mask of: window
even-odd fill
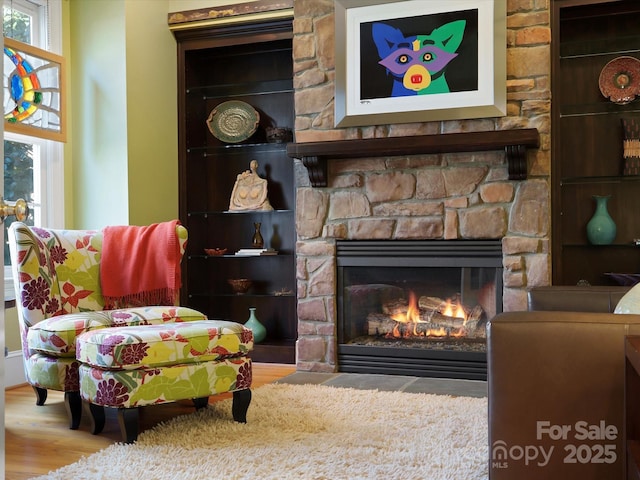
[[[10,202],[23,197],[28,203],[31,211],[27,223],[33,225],[62,228],[64,216],[63,147],[61,143],[13,133],[4,132],[4,197]],[[61,54],[61,0],[3,0],[3,35],[57,54]],[[8,247],[5,243],[5,266],[9,264]],[[5,229],[16,219],[9,217],[5,222]],[[5,280],[10,273],[5,267]],[[8,81],[5,74],[4,82]]]

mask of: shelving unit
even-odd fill
[[[640,237],[640,220],[632,208],[640,194],[640,176],[623,176],[623,133],[621,119],[626,116],[640,115],[640,100],[624,105],[614,104],[602,95],[599,88],[599,78],[602,68],[610,61],[621,56],[640,57],[640,3],[634,0],[557,0],[552,3],[552,126],[552,183],[553,227],[552,236],[553,284],[574,285],[583,279],[594,285],[616,284],[605,272],[634,273],[640,272],[640,247],[635,246],[633,240]],[[592,195],[612,195],[607,208],[617,227],[617,235],[612,245],[602,246],[589,245],[585,227],[596,209]]]
[[[255,347],[252,357],[257,362],[295,363],[294,347],[297,336],[295,262],[295,199],[293,161],[287,156],[285,143],[268,143],[265,131],[270,126],[294,129],[292,43],[292,18],[248,24],[211,26],[203,29],[173,31],[178,43],[179,173],[180,193],[180,218],[190,233],[184,264],[182,302],[207,314],[210,318],[227,319],[244,323],[249,317],[249,308],[255,306],[258,318],[267,328],[267,338]],[[239,100],[250,104],[260,115],[259,127],[251,137],[239,143],[224,143],[212,135],[206,124],[209,114],[218,104],[229,100]],[[237,175],[248,170],[251,160],[257,160],[259,176],[268,180],[268,196],[274,211],[229,211],[229,202]],[[236,256],[235,251],[251,247],[255,222],[260,222],[266,247],[278,250],[278,255],[260,256]],[[232,278],[249,278],[254,283],[247,294],[234,294],[227,280]],[[228,253],[218,256],[206,256],[204,248],[226,248]]]

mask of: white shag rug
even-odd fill
[[[246,479],[342,480],[371,479],[486,480],[488,476],[488,446],[487,399],[338,388],[318,385],[269,384],[254,390],[246,424],[234,423],[231,416],[231,400],[216,402],[203,410],[174,418],[140,434],[135,445],[115,444],[75,463],[36,478],[42,480],[92,479],[179,480]]]

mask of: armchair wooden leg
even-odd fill
[[[208,403],[209,397],[203,397],[199,398],[195,398],[191,400],[193,401],[196,410],[199,410],[207,407]]]
[[[138,415],[138,408],[119,408],[117,414],[123,440],[123,442],[128,444],[136,441],[138,434],[138,424],[139,420]]]
[[[74,430],[78,428],[80,424],[82,413],[82,401],[79,392],[75,391],[76,392],[71,391],[69,392],[65,392],[64,397],[64,402],[67,413],[70,419],[70,429]]]
[[[241,423],[246,423],[246,416],[251,400],[252,395],[250,389],[246,389],[244,390],[234,391],[233,393],[232,414],[235,421]]]
[[[34,386],[32,386],[33,389],[36,395],[36,405],[40,406],[44,405],[45,402],[47,397],[47,390],[43,388]]]
[[[83,402],[84,408],[89,417],[90,421],[90,432],[95,435],[99,434],[103,430],[105,423],[105,411],[103,406],[97,405],[87,402]]]

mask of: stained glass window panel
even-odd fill
[[[65,141],[64,100],[63,93],[64,71],[64,58],[32,46],[4,37],[4,106],[5,130],[52,140]]]

